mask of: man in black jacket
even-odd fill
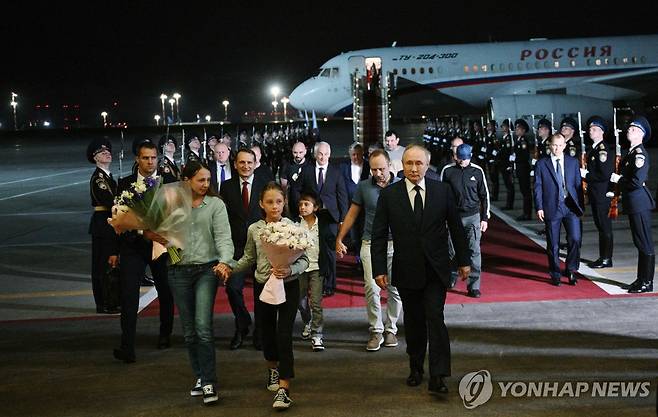
[[[135,334],[140,292],[140,279],[144,276],[146,265],[150,267],[159,299],[160,321],[160,331],[157,347],[161,349],[169,347],[173,323],[173,297],[167,281],[167,255],[165,254],[154,260],[152,258],[153,240],[162,239],[157,235],[148,230],[124,232],[120,237],[121,324],[122,333],[120,349],[114,349],[114,357],[127,363],[135,362]],[[137,167],[137,172],[119,180],[118,194],[132,189],[132,184],[147,177],[157,178],[157,146],[148,140],[135,143]]]
[[[247,238],[248,227],[262,218],[262,211],[259,205],[260,194],[267,183],[267,179],[255,174],[255,167],[256,157],[252,150],[244,148],[239,150],[236,156],[234,176],[222,183],[220,190],[220,195],[226,205],[231,229],[231,235],[234,246],[234,259],[238,260],[242,257]],[[230,349],[234,350],[242,347],[243,339],[249,332],[249,327],[252,323],[250,315],[245,305],[243,292],[246,273],[234,273],[227,282],[226,291],[235,320],[235,331],[234,336],[230,343]],[[257,310],[254,319],[256,323],[253,334],[253,343],[258,350],[261,346],[260,337],[260,329]]]
[[[422,380],[425,355],[429,338],[429,361],[430,379],[428,388],[431,393],[447,393],[448,389],[443,378],[450,375],[450,343],[443,312],[450,277],[448,239],[452,239],[455,248],[459,275],[464,280],[469,275],[470,265],[468,249],[461,220],[449,185],[425,178],[430,159],[429,151],[419,145],[408,145],[403,155],[403,167],[405,179],[389,186],[381,191],[373,225],[371,250],[373,274],[378,286],[384,289],[389,281],[387,269],[387,249],[390,231],[394,244],[394,249],[391,284],[399,289],[405,315],[406,339],[411,371],[406,383],[410,386],[418,386]]]
[[[468,296],[478,299],[481,295],[480,286],[481,261],[480,242],[481,236],[487,229],[490,216],[489,208],[490,204],[487,182],[483,168],[471,162],[472,154],[472,147],[467,144],[461,144],[455,152],[456,162],[445,166],[441,173],[441,181],[449,184],[453,192],[469,248],[471,269],[469,279],[467,284]],[[456,274],[451,277],[451,286],[455,286]]]

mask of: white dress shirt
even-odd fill
[[[239,179],[240,194],[242,192],[243,182],[246,181],[248,182],[247,188],[248,190],[248,195],[249,199],[248,200],[251,204],[251,192],[254,178],[254,174],[251,175],[251,176],[244,180],[241,176]]]
[[[405,177],[405,184],[407,189],[408,195],[412,209],[414,209],[414,203],[416,195],[416,190],[414,190],[415,185]],[[420,192],[423,203],[424,208],[426,191],[425,180],[424,176],[418,184],[421,187]]]
[[[360,181],[361,176],[363,169],[363,165],[356,165],[352,163],[350,164],[351,168],[351,178],[353,183],[358,184]]]
[[[229,161],[227,160],[224,164],[223,162],[225,174],[225,181],[231,178],[232,177],[231,173],[231,169]],[[218,188],[219,190],[221,183],[221,177],[222,163],[218,161],[216,161],[217,172],[217,176],[216,181],[217,179]]]
[[[319,169],[322,168],[323,168],[322,174],[323,176],[323,184],[326,183],[327,177],[327,172],[328,164],[321,166],[316,163],[315,170],[316,183],[319,184]]]

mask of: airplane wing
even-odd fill
[[[650,68],[638,70],[593,77],[583,82],[603,84],[642,92],[646,94],[658,94],[658,67]]]

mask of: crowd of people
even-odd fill
[[[144,138],[133,142],[134,172],[116,182],[111,173],[112,147],[108,140],[93,140],[87,150],[87,159],[97,167],[91,178],[92,283],[97,313],[121,313],[121,342],[113,357],[127,363],[136,362],[135,339],[140,282],[148,265],[152,273],[160,304],[160,330],[157,347],[163,350],[171,345],[174,303],[178,308],[195,381],[189,395],[202,397],[205,405],[218,402],[213,325],[213,308],[219,284],[223,282],[234,319],[234,332],[229,349],[241,349],[250,334],[253,347],[263,352],[266,363],[266,388],[275,393],[273,408],[286,410],[292,403],[289,384],[294,376],[293,327],[298,310],[302,319],[302,339],[309,340],[312,351],[323,352],[325,327],[321,300],[336,293],[336,259],[352,251],[363,274],[369,337],[364,349],[372,352],[397,345],[398,322],[403,310],[410,373],[405,383],[410,386],[421,385],[429,342],[429,392],[447,394],[446,377],[450,376],[450,344],[443,313],[447,290],[455,285],[458,277],[466,282],[469,297],[482,297],[480,241],[490,219],[490,201],[498,201],[500,175],[508,192],[505,209],[513,208],[515,175],[523,198],[522,220],[531,219],[533,204],[537,218],[545,223],[549,283],[559,286],[563,274],[571,285],[576,285],[584,209],[583,182],[587,184],[587,193],[600,238],[600,258],[589,266],[599,269],[612,266],[612,231],[607,213],[618,183],[639,254],[637,279],[628,292],[645,292],[653,290],[654,253],[650,213],[656,206],[646,186],[650,159],[642,144],[652,136],[649,123],[641,116],[632,121],[627,134],[631,147],[615,172],[614,153],[603,139],[608,127],[603,119],[595,117],[587,123],[592,144],[581,167],[577,158],[581,150],[575,121],[568,117],[560,123],[559,132],[553,132],[551,121],[540,119],[534,136],[525,120],[502,122],[503,137],[497,135],[495,121],[462,130],[449,125],[428,127],[423,142],[401,147],[395,131],[386,132],[383,144],[350,144],[348,161],[333,163],[330,144],[300,129],[264,133],[199,136],[189,131],[177,161],[178,139],[167,134],[157,142]],[[150,230],[134,230],[117,236],[107,222],[116,197],[144,178],[189,184],[192,202],[192,220],[181,262],[171,263],[166,255],[153,258],[153,241],[167,246],[167,238]],[[258,237],[265,224],[279,222],[299,222],[316,243],[290,266],[273,268],[261,248]],[[286,301],[278,306],[264,303],[259,296],[270,274],[284,281]],[[112,305],[107,269],[117,267],[120,272],[120,305]],[[561,224],[567,230],[567,268],[561,272],[558,251]],[[245,280],[253,279],[254,313],[248,312],[244,297]],[[381,291],[387,291],[386,307],[381,303]]]

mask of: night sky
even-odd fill
[[[152,116],[161,112],[160,94],[182,93],[180,108],[184,120],[192,121],[196,114],[211,114],[215,119],[223,117],[222,99],[229,98],[229,113],[234,116],[245,111],[267,111],[272,108],[269,87],[276,82],[286,95],[303,80],[316,73],[322,63],[343,51],[388,46],[395,40],[398,46],[522,40],[534,37],[556,38],[658,33],[658,4],[622,10],[603,6],[603,2],[586,1],[574,6],[547,5],[546,1],[512,8],[500,2],[460,2],[458,6],[439,0],[426,3],[398,2],[398,7],[392,8],[376,2],[312,2],[273,2],[266,6],[248,6],[251,2],[110,2],[85,2],[78,5],[24,1],[19,5],[4,5],[0,27],[5,52],[0,77],[0,120],[5,127],[10,115],[10,91],[19,93],[19,118],[27,119],[35,104],[46,103],[56,107],[68,102],[81,105],[80,116],[84,125],[100,123],[99,112],[109,110],[114,117],[135,124],[153,123]],[[114,101],[119,103],[118,111],[111,108]]]

